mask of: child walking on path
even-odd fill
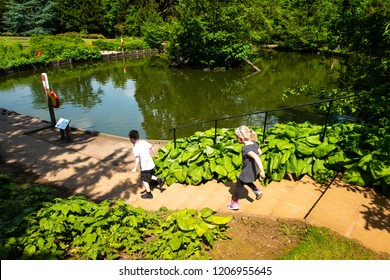
[[[133,152],[135,159],[135,165],[131,172],[135,173],[139,167],[141,174],[141,178],[144,189],[141,194],[141,198],[146,199],[152,199],[153,195],[151,191],[149,182],[150,183],[152,180],[157,181],[161,189],[164,183],[164,180],[156,177],[154,173],[154,169],[155,165],[152,156],[157,157],[152,144],[144,140],[139,140],[139,134],[137,130],[131,130],[128,135],[130,140],[133,145]]]
[[[228,209],[234,210],[238,210],[239,206],[238,201],[240,193],[244,185],[248,185],[253,191],[256,195],[256,199],[260,199],[262,195],[262,191],[257,188],[254,183],[257,178],[260,169],[260,177],[265,179],[265,174],[262,163],[259,157],[262,153],[257,142],[257,136],[255,132],[250,129],[246,126],[241,126],[235,129],[235,133],[237,137],[238,142],[245,145],[242,148],[243,168],[235,185],[235,189],[233,197],[231,203],[227,204]]]

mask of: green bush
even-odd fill
[[[5,43],[0,43],[0,67],[3,68],[9,67],[10,63],[15,60],[17,60],[21,57],[23,56],[24,52],[23,53],[23,48],[20,42],[14,42],[16,43],[11,43],[3,44]]]
[[[30,40],[30,55],[35,56],[40,55],[45,62],[49,62],[54,60],[71,59],[78,61],[84,61],[90,59],[95,59],[100,57],[98,49],[94,47],[86,45],[83,39],[79,38],[72,38],[61,36],[32,36]]]
[[[140,208],[135,208],[120,200],[112,201],[107,200],[98,204],[87,200],[84,196],[75,196],[64,199],[53,197],[52,193],[53,189],[48,186],[40,185],[33,185],[22,187],[14,184],[11,177],[7,175],[0,174],[0,259],[117,259],[125,253],[129,259],[207,259],[206,250],[213,247],[215,240],[226,239],[227,223],[233,218],[229,216],[217,216],[213,210],[206,208],[200,211],[189,209],[174,212],[169,215],[165,208],[151,214]]]
[[[104,51],[116,51],[120,50],[120,41],[106,40],[99,39],[93,42],[93,46],[97,47],[99,50]]]
[[[67,59],[71,59],[75,61],[85,61],[93,59],[99,59],[101,58],[101,54],[99,49],[95,47],[85,46],[79,46],[73,49],[67,49],[62,53],[62,57]]]
[[[120,51],[122,50],[121,45],[121,41],[120,39],[114,40],[103,40],[99,39],[95,41],[94,40],[93,45],[103,51]],[[150,48],[146,42],[141,38],[124,38],[124,51],[145,50],[150,49]]]

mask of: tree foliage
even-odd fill
[[[101,0],[53,0],[56,4],[57,9],[59,17],[58,28],[58,32],[62,32],[73,31],[79,32],[87,34],[100,33],[105,33],[104,28],[106,24],[106,20],[105,20],[102,2]]]
[[[39,35],[43,35],[52,34],[55,30],[54,21],[56,17],[55,6],[54,2],[42,0],[31,0],[27,1],[23,0],[12,0],[5,2],[5,11],[3,15],[3,23],[5,27],[5,30],[11,33],[29,36],[34,34]]]
[[[212,67],[217,66],[236,65],[243,58],[247,57],[251,49],[250,37],[251,39],[250,9],[244,1],[202,1],[186,0],[180,2],[178,9],[180,13],[178,19],[179,23],[174,31],[170,41],[171,45],[169,51],[171,57],[179,63],[183,63],[196,67]]]

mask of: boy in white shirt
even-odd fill
[[[141,194],[141,198],[146,199],[152,199],[153,197],[150,187],[149,183],[153,180],[157,181],[161,189],[164,183],[164,179],[157,178],[154,174],[154,169],[155,165],[152,156],[157,157],[152,144],[144,140],[139,140],[139,134],[137,130],[131,130],[128,135],[131,142],[134,146],[133,148],[133,152],[135,159],[135,165],[131,172],[136,173],[138,166],[141,172],[141,178],[143,185],[145,189]]]

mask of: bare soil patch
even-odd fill
[[[274,220],[266,218],[256,217],[252,217],[236,215],[233,220],[229,223],[229,228],[228,235],[231,239],[215,243],[214,249],[210,253],[211,258],[215,260],[271,260],[276,259],[283,254],[287,252],[299,244],[307,225],[302,221],[298,221]]]

